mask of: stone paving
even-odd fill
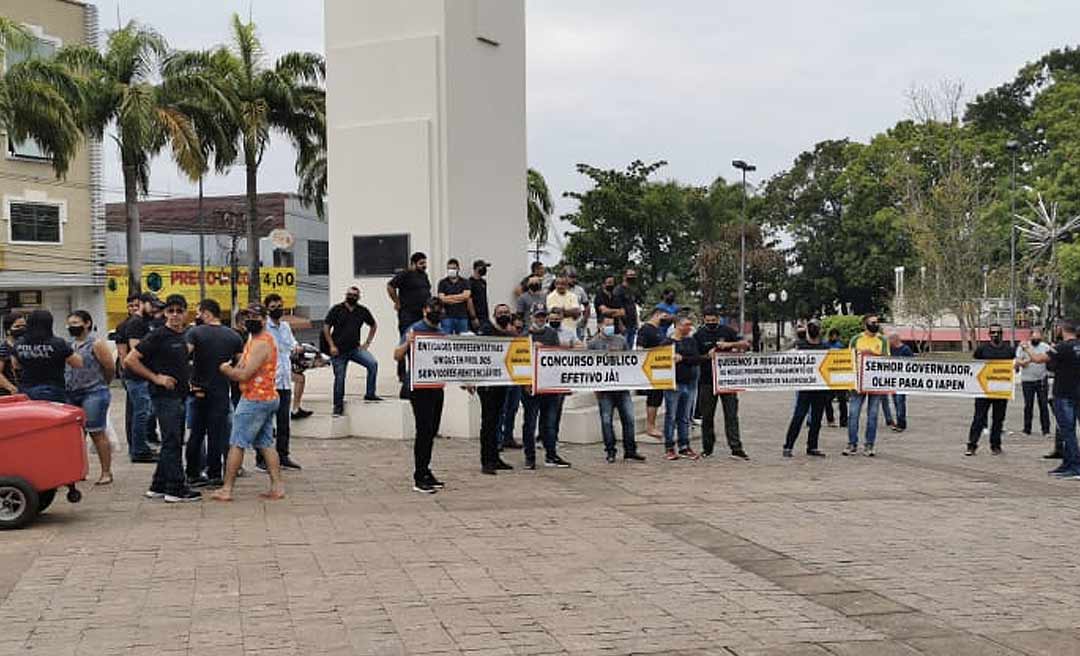
[[[878,458],[840,458],[844,435],[838,428],[823,432],[824,460],[780,458],[780,441],[791,406],[790,394],[758,394],[743,395],[743,427],[752,463],[729,460],[663,462],[654,442],[643,447],[649,463],[606,465],[600,445],[563,448],[574,469],[479,475],[477,441],[439,440],[434,465],[449,488],[431,498],[410,491],[411,444],[379,440],[295,441],[294,452],[306,470],[287,474],[288,499],[274,504],[255,499],[262,476],[242,479],[237,503],[169,506],[143,499],[151,466],[120,463],[112,488],[91,489],[77,507],[60,501],[29,529],[0,534],[0,654],[163,655],[470,654],[475,656],[533,654],[915,655],[1080,655],[1080,482],[1050,480],[1044,439],[1007,437],[1004,456],[962,456],[971,401],[910,399],[911,429],[901,436],[880,431]],[[1018,428],[1020,404],[1013,403],[1008,425]],[[520,465],[520,452],[506,456]]]

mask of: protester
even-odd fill
[[[24,314],[19,312],[12,312],[3,316],[1,327],[3,331],[2,339],[0,339],[0,396],[17,394],[19,378],[14,363],[14,342],[25,333],[26,323],[26,318]]]
[[[551,273],[547,271],[546,267],[541,261],[537,260],[531,263],[530,268],[530,272],[519,284],[514,291],[515,299],[528,291],[529,280],[534,277],[538,279],[540,285],[540,289],[544,290],[544,294],[550,291],[554,281],[554,277]],[[524,312],[527,316],[528,311]]]
[[[470,332],[470,317],[469,302],[471,298],[470,283],[460,275],[460,266],[457,259],[452,258],[447,261],[447,276],[439,281],[437,291],[444,308],[444,317],[440,327],[443,333],[453,335]]]
[[[697,341],[692,337],[693,319],[687,315],[683,315],[676,319],[674,332],[664,343],[674,345],[676,389],[664,391],[665,400],[664,440],[667,460],[676,460],[682,458],[697,460],[700,456],[690,447],[690,431],[691,417],[698,390],[701,364],[711,357],[712,350],[702,352]],[[676,451],[676,428],[678,435],[678,451]]]
[[[89,435],[99,459],[101,473],[95,485],[107,485],[113,482],[111,467],[111,449],[106,433],[108,413],[111,397],[108,386],[115,375],[115,364],[112,353],[105,341],[97,338],[93,331],[93,322],[89,313],[83,310],[77,310],[68,316],[67,323],[71,350],[82,359],[83,366],[79,368],[65,366],[64,375],[66,402],[83,410],[86,418],[85,430]]]
[[[657,307],[652,310],[647,319],[641,326],[637,338],[637,347],[643,349],[650,349],[662,345],[666,338],[659,327],[662,322],[671,320],[668,314]],[[664,390],[646,390],[638,393],[646,396],[646,435],[656,439],[663,439],[663,433],[657,427],[657,418],[658,412],[664,401]],[[617,330],[617,319],[611,316],[605,317],[598,314],[598,320],[602,325],[603,319],[611,318]]]
[[[288,322],[284,320],[284,301],[280,295],[273,293],[265,296],[263,304],[267,312],[265,328],[275,342],[277,357],[275,386],[278,400],[278,406],[275,417],[275,445],[281,468],[301,471],[301,465],[290,457],[292,389],[293,382],[291,360],[292,354],[300,349]],[[256,459],[256,467],[261,470],[265,470],[265,463],[258,453]]]
[[[355,362],[367,370],[365,401],[375,402],[383,400],[376,393],[378,362],[369,349],[377,332],[377,324],[373,315],[366,307],[360,304],[360,289],[355,285],[347,290],[345,301],[331,308],[324,321],[322,340],[331,358],[334,375],[332,410],[334,417],[343,416],[347,369],[349,362]],[[366,340],[361,343],[361,333],[364,325],[370,326]]]
[[[157,422],[150,394],[150,382],[139,376],[127,376],[126,367],[127,357],[143,338],[145,338],[158,323],[155,317],[157,299],[153,294],[144,293],[139,296],[139,311],[128,318],[124,325],[122,334],[127,346],[117,349],[124,352],[122,370],[125,375],[124,380],[128,403],[131,407],[130,414],[130,422],[127,430],[129,449],[129,458],[132,463],[157,463],[158,455],[151,450],[150,443],[156,433]]]
[[[231,425],[230,382],[220,370],[221,364],[232,361],[242,352],[244,341],[237,332],[221,323],[222,310],[217,300],[206,298],[199,303],[196,316],[200,323],[185,334],[193,363],[190,412],[191,429],[186,448],[186,476],[188,485],[194,488],[209,486],[221,487]]]
[[[306,386],[306,373],[309,368],[324,366],[326,362],[317,349],[307,344],[302,344],[292,354],[290,358],[291,379],[293,384],[292,411],[290,418],[294,420],[301,420],[313,416],[313,412],[302,407],[303,396]]]
[[[19,379],[19,391],[33,400],[66,403],[65,380],[65,366],[81,369],[84,365],[82,356],[74,352],[67,342],[53,334],[53,316],[48,310],[34,310],[26,317],[26,331],[13,345],[14,363]]]
[[[829,392],[829,398],[825,406],[825,410],[826,420],[829,427],[836,427],[837,424],[832,405],[834,399],[837,403],[837,407],[839,418],[839,427],[846,428],[848,423],[848,393],[844,390]],[[829,330],[827,345],[830,350],[838,350],[848,348],[840,338],[839,329],[833,328]]]
[[[523,390],[522,386],[511,386],[508,390],[499,421],[499,431],[498,440],[500,449],[522,449],[522,444],[514,440],[513,433],[513,427],[518,410],[522,404]],[[511,321],[512,335],[517,336],[525,334],[525,324],[521,317],[514,314]]]
[[[427,256],[421,252],[416,252],[411,255],[408,269],[397,273],[387,285],[387,293],[394,306],[398,321],[397,325],[399,337],[405,334],[409,326],[420,320],[423,315],[423,304],[431,295],[431,283],[427,273]],[[400,398],[408,398],[408,386],[404,385],[405,375],[404,362],[399,362],[397,368],[398,379],[403,383],[399,394]]]
[[[486,276],[491,263],[481,259],[473,261],[473,275],[468,279],[470,295],[469,305],[471,326],[476,334],[482,334],[485,327],[490,326],[490,320]]]
[[[807,455],[824,458],[826,454],[819,450],[819,438],[822,416],[830,394],[829,390],[801,390],[796,393],[796,405],[788,429],[782,453],[783,457],[789,458],[793,456],[793,450],[803,423],[809,413],[810,420],[807,441]],[[829,346],[821,341],[821,325],[815,319],[806,324],[806,339],[798,341],[794,347],[798,350],[827,350]]]
[[[442,387],[435,388],[421,388],[413,390],[409,399],[413,414],[415,428],[414,453],[414,490],[421,493],[432,494],[446,485],[435,477],[430,467],[434,440],[440,424],[444,400],[444,393]],[[442,334],[440,327],[443,316],[443,304],[438,298],[430,298],[424,304],[424,317],[408,329],[394,352],[395,361],[406,361],[406,376],[409,370],[408,354],[416,332]]]
[[[882,408],[885,418],[885,422],[894,432],[901,433],[907,429],[907,395],[899,392],[890,395],[892,399],[892,404],[895,408],[895,421],[890,406],[890,399],[887,397],[882,400]],[[888,338],[891,357],[900,357],[911,358],[915,357],[913,350],[901,340],[897,333],[891,333]]]
[[[1028,355],[1023,345],[1017,347],[1015,355],[1016,363],[1015,367],[1020,372],[1022,392],[1024,400],[1023,423],[1023,434],[1028,436],[1032,434],[1034,407],[1037,399],[1042,436],[1045,438],[1050,436],[1050,424],[1048,400],[1048,375],[1046,363],[1034,362]],[[1051,349],[1050,345],[1043,341],[1041,329],[1036,328],[1031,331],[1029,345],[1031,350],[1036,353],[1047,354]]]
[[[499,455],[498,437],[500,416],[504,408],[508,392],[514,386],[480,386],[477,391],[481,402],[481,429],[480,433],[481,451],[481,469],[484,474],[495,475],[498,470],[513,470],[512,466],[502,461]],[[484,336],[501,337],[511,337],[516,336],[512,326],[512,312],[507,304],[497,304],[494,309],[494,323],[485,320],[483,331]]]
[[[635,348],[635,341],[638,325],[638,313],[637,302],[638,298],[637,273],[635,269],[629,267],[624,273],[623,281],[613,292],[614,303],[622,310],[623,335],[626,339],[629,348]]]
[[[681,308],[676,302],[676,292],[671,287],[663,289],[661,302],[656,305],[656,309],[661,309],[670,318],[661,322],[660,327],[661,332],[666,336],[672,326],[674,319],[680,312]]]
[[[533,470],[536,466],[536,432],[538,422],[540,435],[545,453],[544,465],[548,467],[567,468],[572,465],[557,455],[557,443],[563,396],[555,394],[534,394],[530,388],[523,388],[524,417],[522,434],[525,462],[525,469]],[[528,333],[534,344],[552,347],[559,346],[559,333],[547,324],[548,313],[543,303],[537,303],[531,310],[532,320],[528,329]]]
[[[557,309],[561,313],[559,330],[573,333],[576,341],[580,341],[577,337],[578,320],[581,315],[581,301],[573,292],[569,291],[570,283],[566,275],[555,278],[555,289],[546,296],[545,303],[550,314]],[[549,313],[549,321],[552,319]]]
[[[623,459],[627,461],[645,461],[645,456],[638,454],[635,436],[636,431],[633,401],[629,391],[600,391],[596,393],[607,464],[615,463],[617,454],[613,422],[613,412],[618,411],[622,431]],[[588,350],[605,351],[627,351],[627,345],[624,337],[616,333],[614,319],[606,316],[601,322],[597,335],[588,342]]]
[[[611,317],[615,319],[617,333],[625,335],[625,313],[620,303],[615,297],[616,282],[614,276],[604,277],[601,287],[597,292],[594,298],[594,303],[596,311],[596,318],[598,325],[604,317]]]
[[[874,457],[878,416],[878,412],[883,396],[874,394],[860,394],[853,391],[850,395],[850,403],[848,421],[848,445],[841,455],[852,456],[858,454],[859,428],[860,415],[864,404],[867,410],[864,456]],[[867,356],[888,356],[890,353],[888,341],[879,334],[880,329],[879,316],[875,313],[869,313],[862,317],[863,331],[852,338],[849,346],[857,359],[860,355]]]
[[[531,276],[524,281],[524,291],[518,295],[515,305],[516,314],[524,320],[527,321],[531,320],[530,313],[532,308],[538,305],[546,305],[547,293],[542,291],[542,278],[539,276]]]
[[[1080,480],[1080,450],[1077,443],[1076,424],[1078,417],[1078,401],[1077,394],[1080,389],[1080,342],[1077,338],[1077,324],[1071,320],[1062,320],[1059,325],[1062,339],[1048,351],[1042,352],[1029,342],[1025,342],[1021,345],[1029,359],[1035,363],[1048,364],[1050,370],[1054,372],[1053,392],[1056,423],[1061,437],[1059,450],[1062,460],[1062,464],[1047,473],[1052,476],[1064,479]]]
[[[235,482],[247,448],[254,448],[262,457],[270,477],[270,490],[259,494],[261,499],[278,500],[286,497],[278,455],[274,447],[273,424],[280,402],[277,389],[279,359],[275,340],[265,328],[268,313],[264,306],[252,303],[247,309],[245,323],[248,336],[239,364],[235,366],[228,362],[222,363],[219,368],[225,376],[239,384],[242,395],[234,416],[225,476],[222,487],[210,495],[213,500],[228,502],[232,500]]]
[[[570,348],[578,348],[584,346],[577,336],[576,325],[567,326],[564,316],[562,307],[557,307],[549,309],[548,320],[548,325],[557,332],[559,340],[559,346]]]
[[[165,301],[166,324],[160,329],[152,331],[138,342],[125,359],[125,369],[133,375],[146,380],[150,386],[149,392],[156,414],[160,421],[162,446],[151,484],[145,496],[152,499],[164,498],[166,503],[200,501],[201,494],[187,485],[182,466],[181,457],[185,419],[185,398],[188,394],[190,377],[189,352],[184,334],[187,303],[182,295],[172,294]]]
[[[990,434],[991,454],[996,455],[1002,454],[1002,434],[1008,403],[1008,399],[984,398],[975,398],[974,403],[974,414],[969,433],[965,456],[975,456],[983,429],[987,426],[988,415],[992,410],[992,422],[990,426]],[[994,323],[989,326],[990,343],[979,344],[972,357],[977,360],[1004,360],[1013,361],[1015,351],[1003,341],[1003,332],[1000,324]]]
[[[579,302],[581,310],[581,315],[577,322],[577,328],[578,338],[583,341],[586,337],[588,324],[591,314],[591,305],[589,296],[586,290],[578,281],[576,268],[568,265],[563,270],[563,274],[567,277],[569,284],[569,291],[575,295]]]
[[[745,461],[750,460],[741,441],[739,417],[739,400],[736,392],[713,393],[713,376],[711,358],[701,363],[697,403],[702,415],[702,457],[708,458],[713,455],[716,440],[715,421],[717,402],[721,405],[724,418],[724,430],[731,458]],[[730,326],[720,324],[722,309],[717,305],[706,307],[704,311],[704,325],[693,335],[701,353],[708,353],[711,349],[721,353],[740,353],[749,350],[750,344]]]

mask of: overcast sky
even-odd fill
[[[824,139],[849,137],[862,141],[906,115],[905,91],[914,84],[933,84],[945,78],[961,80],[972,94],[1009,80],[1022,65],[1045,52],[1079,41],[1080,4],[1073,0],[912,0],[889,3],[870,0],[789,1],[669,0],[528,0],[528,161],[545,175],[554,195],[584,186],[573,166],[579,162],[618,168],[635,159],[666,159],[670,164],[663,174],[689,183],[706,184],[719,175],[732,177],[731,160],[740,157],[758,165],[759,180],[784,169],[801,152]],[[122,20],[133,18],[155,25],[176,47],[195,48],[225,41],[231,12],[248,13],[249,4],[271,56],[287,50],[323,50],[322,2],[318,0],[98,0],[103,28],[116,26],[118,1]],[[294,190],[293,153],[284,141],[266,157],[260,180],[261,191]],[[192,194],[195,187],[177,175],[171,163],[161,162],[155,168],[150,184],[156,194]],[[207,193],[244,193],[243,173],[237,169],[232,175],[207,180]],[[121,182],[114,149],[110,149],[108,188],[112,199],[120,196]],[[560,213],[571,207],[559,198]]]

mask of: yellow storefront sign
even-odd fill
[[[170,294],[182,294],[187,300],[192,308],[200,301],[200,272],[198,266],[144,265],[142,271],[142,289],[153,293],[163,300]],[[109,265],[107,269],[106,294],[106,307],[110,330],[127,316],[126,301],[128,294],[128,268],[122,265]],[[282,296],[286,310],[295,308],[297,287],[295,267],[272,267],[260,269],[261,295],[276,293]],[[206,267],[206,297],[218,301],[225,313],[231,311],[231,267]],[[248,273],[246,267],[241,267],[237,285],[238,291],[237,296],[240,306],[246,304],[248,289]]]

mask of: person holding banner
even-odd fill
[[[1025,342],[1021,345],[1033,363],[1049,363],[1049,367],[1054,373],[1053,395],[1056,419],[1061,438],[1061,450],[1062,464],[1048,473],[1052,476],[1067,479],[1080,480],[1080,450],[1078,446],[1076,430],[1078,398],[1077,393],[1080,389],[1080,342],[1077,338],[1077,325],[1071,320],[1062,320],[1060,324],[1063,340],[1055,345],[1047,352],[1041,353],[1029,342]]]
[[[786,458],[793,457],[793,449],[803,422],[809,413],[809,423],[806,454],[810,456],[825,457],[825,453],[821,452],[818,447],[822,416],[832,392],[825,390],[801,390],[796,392],[796,405],[788,429],[782,455]],[[821,326],[817,320],[812,320],[806,324],[806,338],[796,343],[796,350],[828,350],[829,346],[821,341]]]
[[[885,422],[894,432],[901,433],[907,429],[907,395],[898,392],[892,395],[892,403],[895,408],[895,422],[890,405],[888,397],[882,400],[882,407],[885,417]],[[888,338],[891,357],[901,357],[914,358],[915,354],[911,348],[902,341],[898,333],[891,333]]]
[[[675,356],[676,390],[665,390],[665,419],[664,423],[665,459],[671,461],[682,458],[697,460],[701,457],[690,447],[690,429],[691,417],[698,391],[701,365],[709,360],[716,347],[706,352],[702,351],[698,341],[692,337],[693,319],[688,315],[683,315],[676,319],[675,329],[672,335],[664,344],[674,344]],[[676,427],[678,434],[678,452],[675,439]]]
[[[836,400],[839,417],[839,427],[846,428],[848,421],[848,395],[846,391],[834,391],[829,393],[829,399],[825,407],[825,411],[826,421],[829,427],[836,427],[837,424],[832,405],[833,400]],[[830,350],[842,349],[847,348],[840,338],[839,329],[831,328],[828,334],[828,340],[826,343]]]
[[[708,458],[712,456],[716,439],[715,432],[715,417],[718,399],[721,405],[724,417],[725,436],[733,459],[749,460],[741,441],[738,411],[738,395],[734,393],[715,394],[713,390],[712,362],[707,360],[700,365],[701,373],[697,401],[701,410],[702,418],[702,457]],[[704,311],[704,325],[695,333],[694,338],[698,343],[700,352],[707,352],[711,349],[726,352],[744,352],[750,349],[750,343],[744,339],[730,326],[720,324],[721,306],[707,306]]]
[[[647,459],[638,453],[635,436],[635,423],[633,401],[628,390],[596,392],[607,463],[611,464],[616,461],[616,449],[613,422],[614,411],[618,410],[622,431],[624,460],[641,462]],[[607,351],[627,351],[627,344],[624,337],[616,333],[615,320],[609,316],[602,319],[599,332],[588,344],[588,350]]]
[[[652,311],[648,319],[642,324],[637,335],[638,347],[644,349],[649,349],[662,345],[666,337],[659,327],[665,321],[669,323],[673,318],[657,305]],[[663,439],[663,434],[656,426],[658,412],[664,401],[664,390],[647,390],[637,393],[646,395],[646,434],[650,437],[657,439]],[[603,317],[598,315],[597,320],[601,321]],[[614,317],[613,322],[617,323]]]
[[[525,460],[525,469],[532,470],[536,468],[536,458],[535,447],[537,423],[545,452],[545,467],[567,468],[572,465],[557,455],[557,444],[559,425],[561,417],[563,394],[537,394],[525,387],[523,399],[525,412],[523,424],[523,441]],[[531,310],[532,319],[528,332],[534,344],[555,347],[560,346],[558,332],[547,324],[548,314],[546,307],[542,304],[535,304]]]
[[[412,389],[409,398],[414,418],[415,431],[414,452],[414,491],[426,494],[433,494],[439,489],[445,488],[445,484],[436,478],[430,468],[434,439],[441,421],[444,398],[443,386],[436,387]],[[443,303],[437,298],[429,298],[423,305],[423,318],[410,326],[403,336],[394,352],[394,360],[406,363],[406,386],[410,376],[409,352],[415,333],[444,334],[440,328],[443,317]]]
[[[850,395],[850,404],[848,422],[848,445],[841,455],[849,456],[858,455],[859,423],[862,408],[864,404],[867,409],[864,456],[874,457],[879,406],[885,397],[878,394],[861,394],[853,391]],[[879,334],[880,327],[878,314],[871,313],[863,316],[864,331],[851,339],[850,346],[856,359],[861,356],[890,356],[888,341]]]
[[[969,433],[966,456],[975,456],[982,431],[987,427],[988,414],[992,411],[992,419],[990,434],[991,451],[994,456],[1002,453],[1001,440],[1007,408],[1008,400],[982,397],[974,400],[974,414]],[[973,356],[977,360],[1014,360],[1014,350],[1003,342],[1003,330],[1000,324],[994,323],[989,326],[990,344],[981,344],[977,347]]]
[[[514,468],[500,458],[498,441],[499,423],[508,393],[512,386],[482,386],[477,388],[482,410],[480,435],[481,451],[481,466],[483,474],[494,475],[500,470],[510,470]],[[505,337],[516,337],[517,335],[512,326],[512,312],[507,304],[497,304],[494,309],[494,324],[483,318],[481,331],[484,336]]]

